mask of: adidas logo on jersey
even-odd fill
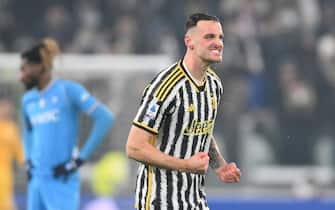
[[[194,104],[190,104],[187,110],[188,112],[192,112],[195,111],[196,108]]]

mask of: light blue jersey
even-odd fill
[[[33,165],[33,175],[51,175],[53,167],[58,164],[71,160],[78,139],[79,119],[80,112],[84,112],[92,117],[97,124],[100,120],[100,126],[97,125],[92,130],[91,134],[83,148],[80,152],[79,157],[85,161],[93,150],[101,140],[108,129],[112,121],[111,113],[100,103],[82,86],[76,82],[58,79],[60,80],[53,80],[44,90],[39,91],[35,88],[29,91],[23,96],[22,105],[24,120],[24,142],[27,159],[31,160]],[[100,131],[96,128],[100,127]]]
[[[53,80],[44,90],[39,91],[35,88],[29,91],[23,96],[22,103],[22,108],[24,120],[23,131],[26,159],[31,161],[33,166],[31,170],[32,176],[28,186],[28,210],[77,210],[79,206],[80,189],[79,174],[75,171],[67,180],[53,177],[53,170],[55,166],[71,160],[78,140],[79,118],[80,112],[84,112],[90,116],[93,121],[91,132],[79,154],[79,158],[83,160],[87,160],[89,156],[101,141],[111,126],[113,121],[112,113],[104,105],[100,103],[84,88],[79,84],[71,81],[61,80]]]

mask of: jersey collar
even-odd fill
[[[56,83],[57,79],[52,79],[48,84],[47,86],[42,89],[43,90],[37,91],[41,94],[42,94],[46,93],[49,89],[51,89],[52,86]]]
[[[184,72],[187,78],[195,88],[199,91],[203,91],[205,88],[207,80],[207,77],[205,77],[205,80],[202,85],[198,84],[198,83],[191,74],[184,62],[182,58],[179,62],[179,65]]]

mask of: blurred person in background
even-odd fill
[[[80,186],[79,175],[77,171],[88,159],[93,151],[101,142],[111,126],[113,121],[113,116],[107,107],[90,94],[83,86],[76,82],[60,79],[53,79],[52,75],[53,59],[59,52],[57,41],[47,38],[21,54],[22,59],[21,72],[21,80],[27,90],[22,99],[22,109],[24,121],[23,130],[24,144],[26,159],[30,166],[28,172],[31,176],[28,186],[28,210],[75,210],[79,208]],[[86,113],[93,121],[93,127],[82,149],[78,153],[76,146],[78,139],[79,115],[82,112]]]
[[[235,163],[227,163],[220,152],[213,134],[213,130],[220,99],[223,93],[223,88],[220,79],[210,67],[210,64],[222,62],[223,48],[223,32],[221,23],[217,17],[201,13],[190,15],[186,24],[186,33],[184,39],[187,49],[185,57],[157,75],[144,91],[141,104],[130,131],[126,148],[128,157],[136,160],[142,163],[139,168],[136,187],[135,208],[142,210],[147,209],[209,209],[204,188],[205,175],[210,165],[222,182],[234,183],[240,181],[240,172]]]
[[[1,185],[0,194],[0,210],[12,210],[16,209],[14,202],[13,193],[13,181],[14,177],[12,165],[14,160],[16,161],[19,166],[23,166],[24,162],[23,151],[20,138],[19,131],[16,125],[13,120],[13,111],[11,102],[5,98],[0,98],[0,171],[1,169],[0,178],[0,187]]]
[[[282,131],[282,139],[281,156],[280,160],[282,164],[293,165],[307,165],[313,163],[313,153],[315,134],[315,130],[313,129],[316,125],[315,118],[315,107],[317,99],[316,97],[314,88],[306,81],[300,73],[298,66],[294,61],[285,61],[280,67],[279,71],[280,86],[281,84],[280,92],[281,99],[280,97],[279,121]]]

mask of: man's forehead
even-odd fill
[[[222,31],[222,27],[220,23],[216,21],[199,21],[196,28],[203,29],[220,29],[218,30]]]
[[[198,22],[197,25],[189,30],[191,32],[209,33],[223,33],[222,27],[220,22],[208,20],[202,20]]]

